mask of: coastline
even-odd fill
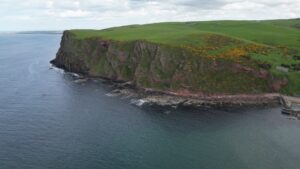
[[[281,94],[277,93],[248,94],[236,94],[232,95],[228,94],[214,94],[192,93],[187,93],[181,92],[181,93],[170,91],[166,91],[149,88],[145,88],[137,87],[133,82],[129,81],[123,81],[110,79],[106,77],[96,76],[91,76],[83,74],[78,74],[71,72],[73,76],[77,78],[76,83],[80,83],[85,82],[90,79],[101,79],[103,82],[103,84],[109,85],[113,88],[109,95],[118,95],[123,96],[134,99],[135,104],[139,106],[149,106],[168,107],[175,108],[179,107],[194,108],[226,108],[237,107],[260,106],[276,106],[280,105],[280,100]],[[68,73],[68,71],[52,63],[51,65],[56,68],[58,68]]]
[[[112,93],[135,98],[139,101],[137,104],[142,105],[152,106],[167,107],[171,107],[175,108],[179,107],[196,108],[220,108],[237,107],[260,106],[271,106],[280,105],[280,97],[281,97],[279,93],[252,94],[245,94],[227,95],[223,94],[203,95],[182,95],[179,93],[163,91],[151,89],[128,87],[126,82],[119,84],[114,84],[115,90],[112,91]]]
[[[238,61],[229,59],[215,58],[214,59],[193,53],[190,48],[173,47],[166,45],[143,41],[122,42],[97,38],[79,39],[73,31],[64,31],[60,46],[55,59],[49,62],[57,67],[69,72],[78,73],[82,76],[77,81],[79,83],[88,79],[101,79],[113,83],[114,88],[113,95],[118,94],[136,98],[142,105],[150,105],[176,107],[180,106],[185,107],[238,107],[255,106],[280,105],[281,91],[288,83],[288,79],[285,77],[274,76],[269,72],[267,68],[258,63],[246,58],[241,58]]]

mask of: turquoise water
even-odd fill
[[[130,100],[119,97],[109,97],[105,95],[112,89],[108,85],[104,85],[99,81],[89,81],[85,83],[75,83],[74,78],[70,75],[54,69],[50,69],[49,61],[54,58],[59,45],[61,35],[38,34],[0,34],[0,169],[160,169],[300,169],[300,121],[288,119],[280,113],[280,108],[256,108],[240,110],[179,110],[163,113],[167,110],[160,110],[152,108],[140,108],[134,105],[130,104]]]

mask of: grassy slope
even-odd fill
[[[206,49],[208,54],[219,55],[229,50],[236,49],[234,48],[241,49],[245,45],[252,44],[262,48],[266,48],[264,53],[263,51],[255,52],[247,51],[247,55],[258,61],[272,65],[271,72],[278,76],[286,76],[289,80],[289,85],[281,91],[289,94],[296,93],[300,94],[300,73],[295,71],[286,73],[278,71],[276,67],[282,64],[294,64],[300,62],[293,59],[292,55],[300,55],[300,19],[294,19],[292,20],[248,21],[217,21],[195,22],[173,23],[160,23],[144,25],[133,25],[121,27],[117,27],[103,30],[73,30],[71,31],[77,35],[77,38],[82,39],[92,37],[100,37],[108,39],[121,41],[144,40],[156,43],[166,44],[176,46],[181,46],[192,47],[193,49],[204,48]],[[216,49],[212,47],[217,46]],[[219,40],[222,44],[218,43]]]

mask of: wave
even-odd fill
[[[146,102],[145,100],[141,99],[135,100],[137,99],[132,99],[130,102],[130,103],[140,107],[144,105]]]
[[[108,93],[104,95],[107,95],[105,96],[111,97],[115,97],[121,95],[117,93]]]
[[[80,75],[76,73],[70,73],[72,72],[68,73],[69,74],[73,76],[73,77],[80,78],[81,76]]]
[[[59,73],[64,74],[66,72],[64,70],[56,67],[52,65],[51,64],[49,69],[51,69]]]

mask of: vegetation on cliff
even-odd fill
[[[256,21],[216,21],[172,23],[162,23],[143,25],[133,25],[100,30],[76,30],[66,31],[63,38],[61,48],[56,59],[56,63],[70,70],[95,76],[101,76],[117,80],[134,81],[141,87],[161,89],[185,93],[189,92],[200,93],[227,93],[231,94],[242,93],[253,93],[280,92],[288,94],[300,94],[300,19],[292,20]]]

